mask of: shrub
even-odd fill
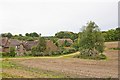
[[[107,57],[103,54],[101,54],[97,57],[100,59],[106,59]]]
[[[63,54],[65,54],[69,53],[69,50],[65,50],[64,49]]]
[[[69,51],[71,53],[76,52],[76,49],[74,48],[70,48]]]
[[[78,54],[74,56],[73,57],[73,58],[77,58],[88,59],[99,60],[103,60],[107,58],[104,54],[101,54],[97,56],[88,55],[82,54]]]
[[[35,40],[31,37],[29,37],[28,36],[27,41],[33,41]]]
[[[59,55],[60,53],[60,51],[56,51],[51,53],[53,54],[51,55]]]
[[[8,56],[13,57],[15,57],[16,53],[15,51],[15,47],[10,47],[10,51]]]
[[[0,59],[2,57],[2,53],[0,51]]]
[[[79,46],[77,42],[74,42],[72,45],[73,49],[74,47],[77,52],[79,50]]]
[[[66,40],[65,39],[63,46],[68,47],[72,46],[71,45],[71,43],[70,43]]]
[[[9,55],[9,53],[7,52],[3,52],[1,53],[2,57],[10,56]]]
[[[120,50],[120,48],[109,48],[115,50]]]
[[[32,56],[32,54],[29,50],[28,52],[25,52],[24,55],[27,56]]]
[[[41,56],[43,54],[40,52],[35,52],[33,53],[32,51],[32,56]]]

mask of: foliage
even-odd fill
[[[10,47],[10,52],[4,52],[0,53],[2,54],[2,57],[15,57],[16,53],[15,51],[15,47]]]
[[[10,33],[2,33],[1,35],[2,37],[6,37],[11,38],[13,35]]]
[[[32,56],[52,56],[59,55],[68,54],[76,52],[76,49],[74,48],[67,49],[61,48],[61,49],[57,51],[53,51],[47,52],[49,51],[40,52],[36,52],[36,47],[33,47],[32,50]]]
[[[72,45],[72,47],[76,49],[77,52],[79,49],[79,45],[78,45],[80,41],[79,40],[81,39],[77,38],[79,39],[76,39]]]
[[[55,37],[60,38],[69,38],[73,40],[77,38],[77,34],[72,32],[65,31],[61,31],[57,33],[56,32]]]
[[[100,60],[104,60],[108,58],[103,54],[100,54],[96,56],[92,56],[80,54],[78,55],[72,56],[75,58],[87,59]]]
[[[10,49],[9,56],[14,57],[15,57],[16,53],[15,51],[15,47],[10,47]]]
[[[24,35],[20,34],[18,35],[22,37]]]
[[[91,56],[97,56],[98,54],[103,52],[104,50],[104,39],[98,27],[94,22],[90,21],[87,25],[88,26],[85,26],[83,31],[82,34],[79,44],[78,44],[80,52],[82,53],[80,54]]]
[[[36,48],[37,51],[40,52],[44,52],[46,48],[46,42],[44,38],[40,37],[39,40],[39,42]]]
[[[10,55],[9,54],[8,52],[1,52],[2,56],[2,57],[6,57]]]
[[[26,33],[24,37],[22,34],[16,35],[17,34],[13,35],[12,33],[8,32],[9,33],[3,33],[2,32],[1,37],[6,37],[14,39],[23,40],[32,40],[38,38],[40,36],[42,35],[35,32],[30,33]],[[70,32],[66,31],[61,31],[57,33],[56,32],[55,36],[48,36],[47,39],[49,39],[54,40],[52,41],[56,43],[54,44],[58,44],[54,41],[58,38],[69,38],[73,40],[74,41],[79,37],[81,37],[81,32],[77,33]],[[107,41],[119,41],[120,39],[120,28],[115,28],[117,29],[111,29],[107,31],[102,31],[102,35],[104,36],[106,42]]]
[[[53,42],[57,47],[58,45],[58,41],[57,43],[58,39],[59,38],[55,38],[54,37],[50,38],[51,42],[52,40]]]
[[[109,48],[115,50],[120,50],[120,48]]]
[[[37,46],[32,47],[32,51],[31,51],[33,55],[34,56],[38,56],[45,51],[46,47],[46,42],[44,38],[40,37],[39,40],[39,42]]]
[[[71,46],[71,42],[70,44],[66,39],[63,44],[64,47],[70,47]]]
[[[33,37],[29,37],[28,36],[27,41],[34,41],[34,38]]]
[[[35,32],[31,33],[26,33],[25,36],[34,37],[40,37],[38,36],[40,35]]]
[[[102,33],[105,39],[105,41],[119,41],[120,39],[120,28],[115,28],[117,29],[113,29],[106,31],[102,31]]]

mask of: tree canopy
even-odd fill
[[[57,33],[56,32],[55,37],[60,38],[69,38],[73,40],[74,40],[78,37],[77,34],[77,33],[70,32],[66,31],[61,31]]]
[[[100,32],[99,28],[94,22],[90,21],[90,22],[86,24],[88,25],[83,27],[85,28],[83,29],[81,37],[79,37],[80,39],[80,41],[78,45],[79,45],[79,49],[81,53],[81,54],[90,55],[96,55],[103,52],[104,48],[104,37],[103,37],[101,32]]]

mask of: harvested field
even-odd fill
[[[66,78],[68,77],[73,78],[78,77],[76,78],[81,78],[85,77],[85,78],[89,77],[98,78],[117,78],[118,76],[118,50],[107,50],[103,53],[109,58],[106,60],[90,60],[86,59],[70,58],[59,57],[51,58],[39,58],[41,57],[33,58],[18,58],[5,60],[4,59],[3,64],[7,62],[8,63],[14,65],[11,67],[3,67],[3,73],[7,74],[11,74],[15,77],[27,77],[32,78],[30,77],[36,78],[34,77],[42,78],[40,77],[47,78]],[[14,74],[13,72],[14,70]]]
[[[118,41],[114,41],[116,42],[105,42],[105,47],[108,48],[118,48]]]

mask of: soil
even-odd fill
[[[92,77],[103,78],[105,77],[110,78],[108,77],[117,78],[118,76],[118,59],[117,54],[118,56],[118,51],[116,50],[112,50],[108,51],[105,51],[105,53],[108,57],[108,59],[106,60],[88,60],[73,58],[49,58],[43,59],[45,58],[33,59],[19,59],[14,61],[25,66],[29,67],[36,68],[49,71],[59,72],[64,73],[69,76],[72,77]]]
[[[15,59],[11,60],[11,61],[24,66],[32,68],[36,68],[44,71],[44,70],[49,72],[50,71],[64,74],[65,75],[72,78],[76,77],[79,78],[87,77],[98,78],[118,78],[118,50],[107,50],[103,53],[109,58],[106,60],[90,60],[86,59],[70,58],[41,58],[23,59],[25,58],[19,59]],[[28,74],[27,72],[26,74]]]

